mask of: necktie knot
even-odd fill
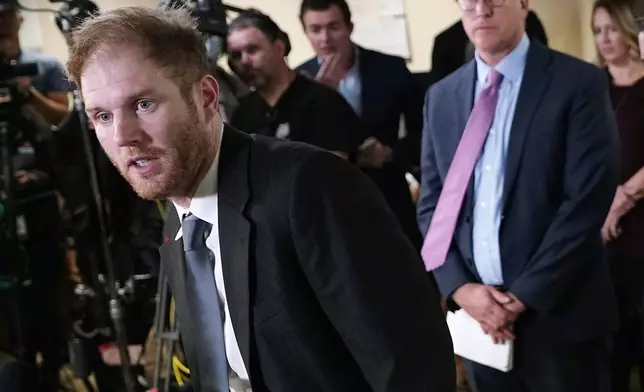
[[[495,69],[491,68],[488,74],[487,79],[487,83],[488,87],[499,87],[503,79],[503,74],[502,74]]]
[[[205,246],[205,240],[208,236],[211,224],[199,218],[192,214],[188,214],[183,220],[182,225],[182,234],[184,245],[184,251],[188,251],[200,248]]]

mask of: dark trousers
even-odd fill
[[[610,371],[611,338],[604,338],[582,343],[572,343],[566,344],[534,337],[523,337],[519,335],[515,343],[514,367],[512,371],[506,373],[469,361],[464,361],[469,383],[475,392],[569,392],[573,391],[594,392],[611,392]]]
[[[639,384],[644,391],[644,362],[642,346],[643,342],[642,307],[644,260],[637,260],[627,257],[621,257],[616,254],[609,254],[611,273],[617,299],[620,319],[620,327],[614,334],[614,349],[612,357],[612,376],[613,392],[630,392],[630,383],[633,367],[637,365],[639,372]]]

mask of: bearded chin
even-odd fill
[[[138,176],[134,173],[130,173],[129,169],[118,164],[110,157],[111,162],[117,169],[121,175],[128,183],[135,193],[141,198],[147,200],[163,200],[170,196],[177,188],[180,185],[177,180],[178,177],[177,172],[181,172],[176,168],[166,170],[160,175],[149,178],[143,178]]]
[[[135,192],[140,198],[148,200],[162,200],[168,198],[173,192],[176,185],[171,182],[164,179],[136,179],[126,178]]]

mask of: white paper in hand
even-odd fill
[[[511,371],[513,365],[513,341],[507,341],[503,344],[495,344],[490,336],[483,331],[478,321],[471,317],[468,313],[461,309],[455,312],[448,312],[447,317],[447,322],[453,341],[454,353],[457,355],[477,363],[505,372]]]

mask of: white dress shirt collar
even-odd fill
[[[494,67],[498,72],[502,74],[505,80],[514,84],[522,79],[527,56],[530,46],[530,40],[525,33],[517,46]],[[478,52],[476,52],[475,57],[477,68],[477,80],[484,85],[486,84],[487,76],[491,67],[482,60]]]

